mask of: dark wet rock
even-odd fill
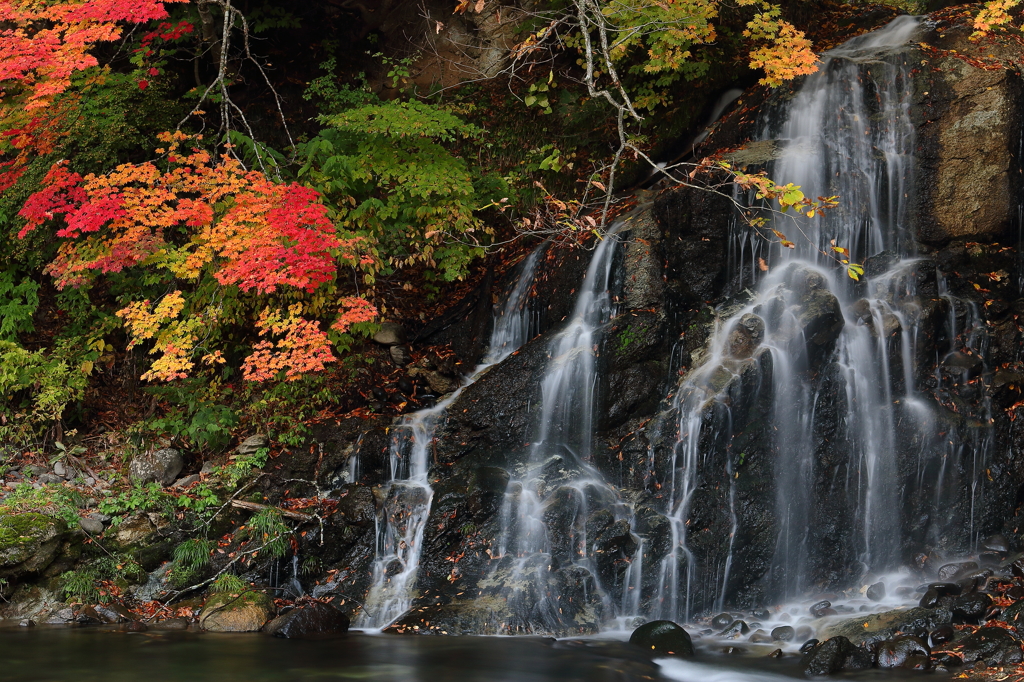
[[[762,629],[758,629],[749,636],[749,641],[753,643],[770,643],[774,641],[769,633]]]
[[[916,654],[907,657],[901,667],[909,670],[922,671],[929,670],[932,666],[930,657],[920,654]]]
[[[963,666],[964,661],[960,656],[947,652],[943,652],[934,655],[932,659],[933,661],[933,665],[942,666],[946,668]]]
[[[776,649],[767,655],[768,657],[776,659],[783,657],[783,653],[782,649]]]
[[[971,561],[966,562],[952,563],[946,564],[940,567],[937,574],[938,579],[942,582],[948,582],[954,579],[960,572],[975,570],[979,568],[978,563]]]
[[[731,624],[735,619],[731,614],[725,613],[721,613],[712,618],[710,622],[711,626],[716,629],[721,629]]]
[[[745,359],[751,357],[764,338],[765,326],[764,322],[759,316],[749,313],[742,316],[736,323],[730,333],[727,345],[729,356],[738,359]]]
[[[763,608],[755,609],[750,611],[751,616],[757,619],[763,620],[767,620],[771,618],[771,614],[768,610]]]
[[[995,627],[983,627],[959,642],[962,655],[965,662],[983,661],[990,665],[1014,665],[1020,663],[1024,660],[1020,643],[1006,629]]]
[[[963,592],[972,592],[985,584],[987,580],[993,573],[991,569],[987,568],[982,568],[962,572],[957,574],[956,581],[961,587]]]
[[[816,645],[804,654],[800,665],[805,675],[809,677],[823,676],[845,671],[852,671],[870,668],[872,663],[870,654],[865,650],[852,644],[846,637],[838,636]]]
[[[834,624],[825,629],[824,634],[828,636],[843,635],[856,644],[864,643],[870,638],[875,638],[879,641],[887,639],[894,633],[927,635],[930,631],[952,622],[952,613],[949,608],[941,605],[931,609],[920,608],[900,609],[874,614],[869,614]]]
[[[799,650],[802,653],[807,653],[814,649],[820,642],[816,639],[811,639],[804,642],[801,646]]]
[[[737,619],[720,631],[719,636],[727,638],[736,638],[748,633],[750,628],[746,622]]]
[[[841,307],[837,298],[828,288],[825,280],[820,273],[807,269],[799,269],[794,272],[791,286],[799,297],[799,323],[802,330],[801,338],[806,342],[808,355],[812,363],[817,365],[831,352],[845,322]]]
[[[283,638],[300,638],[343,633],[348,631],[350,622],[348,616],[332,606],[318,602],[313,602],[295,608],[279,616],[265,625],[263,631],[267,634]]]
[[[880,601],[886,597],[886,588],[884,582],[877,582],[868,587],[865,594],[866,594],[867,598],[873,601]]]
[[[938,583],[931,583],[927,586],[929,590],[933,590],[940,596],[955,596],[960,595],[963,590],[962,586],[954,582],[940,582]]]
[[[990,550],[979,552],[978,559],[981,566],[989,568],[998,566],[1002,562],[1003,553],[1001,552]]]
[[[922,608],[928,609],[935,608],[939,603],[941,596],[937,590],[929,588],[921,598],[918,605]]]
[[[929,648],[923,640],[914,636],[902,636],[882,643],[878,648],[877,655],[877,665],[881,668],[892,668],[903,667],[909,657],[914,656],[922,656],[927,660],[931,653]]]
[[[99,604],[92,607],[96,618],[105,623],[111,624],[127,622],[136,620],[135,616],[127,609],[119,604],[112,603],[110,604]]]
[[[644,624],[635,630],[630,637],[629,642],[642,648],[660,655],[672,655],[684,657],[691,657],[695,654],[691,639],[685,629],[672,621],[660,620]]]
[[[890,270],[900,262],[899,255],[892,251],[886,250],[873,255],[865,259],[863,264],[864,270],[864,276],[868,278],[874,278],[884,274]]]
[[[374,334],[373,339],[376,343],[387,346],[393,346],[406,343],[407,337],[406,332],[403,325],[393,322],[384,322],[376,334]]]
[[[811,606],[809,610],[811,614],[816,617],[820,617],[824,615],[825,610],[831,608],[831,602],[827,600],[823,600],[818,602]]]
[[[788,642],[793,640],[795,635],[795,631],[793,627],[789,626],[781,626],[774,628],[771,632],[772,640]]]
[[[984,549],[996,552],[1005,553],[1010,551],[1010,545],[1005,535],[1000,533],[989,536],[981,543]]]
[[[974,593],[970,594],[966,594],[955,597],[950,605],[955,621],[959,623],[969,623],[976,624],[992,605],[992,599],[989,595],[982,593]]]
[[[189,621],[184,618],[174,618],[161,621],[157,621],[148,625],[152,629],[157,630],[180,631],[189,629]]]
[[[930,634],[931,646],[938,646],[952,641],[956,635],[956,630],[950,625],[945,625],[933,630]]]
[[[33,619],[22,619],[19,623],[19,627],[35,627],[36,623]]]
[[[172,484],[185,465],[180,452],[174,448],[161,448],[154,451],[144,453],[137,455],[133,458],[129,468],[129,474],[133,481],[142,484],[155,482],[165,486]]]

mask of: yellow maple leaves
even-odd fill
[[[217,311],[212,307],[200,314],[190,314],[183,319],[179,319],[187,303],[181,290],[176,290],[164,296],[151,310],[150,300],[134,302],[116,313],[124,322],[130,336],[128,350],[152,338],[153,345],[149,352],[158,356],[149,369],[140,377],[144,380],[161,380],[166,381],[187,377],[195,365],[193,360],[197,345],[202,337],[217,320]],[[223,357],[219,350],[205,354],[201,360],[206,364],[223,363]]]

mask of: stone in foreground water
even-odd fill
[[[647,623],[639,627],[632,634],[628,642],[658,654],[691,657],[695,654],[691,639],[686,630],[674,622],[665,620],[660,620]]]

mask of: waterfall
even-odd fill
[[[537,248],[524,260],[519,275],[501,308],[495,315],[488,351],[480,365],[462,382],[462,386],[432,407],[420,410],[404,417],[394,430],[389,456],[390,480],[384,491],[384,499],[377,517],[377,544],[370,592],[357,624],[365,628],[382,628],[393,622],[408,610],[413,597],[416,575],[422,550],[423,536],[433,497],[433,491],[428,478],[430,463],[429,450],[438,424],[450,404],[489,367],[502,361],[527,341],[534,328],[529,300],[536,266],[547,244]]]
[[[676,442],[670,457],[665,513],[672,523],[672,547],[659,564],[652,615],[684,620],[713,606],[722,609],[730,590],[738,534],[774,531],[774,550],[763,588],[777,597],[802,595],[827,567],[837,575],[854,564],[853,576],[895,568],[901,559],[900,494],[896,452],[903,442],[925,442],[935,420],[917,392],[914,365],[919,305],[907,198],[914,188],[914,129],[909,113],[913,84],[905,47],[918,30],[919,19],[903,16],[881,30],[854,39],[824,55],[819,71],[806,79],[796,95],[763,118],[760,139],[775,140],[780,153],[767,172],[778,182],[799,184],[808,197],[839,195],[841,207],[816,219],[773,215],[771,225],[796,244],[792,250],[768,243],[750,229],[734,225],[729,251],[738,287],[757,286],[752,298],[718,321],[701,366],[690,373],[674,395]],[[772,529],[745,529],[737,500],[745,488],[749,457],[773,461],[775,496]],[[709,527],[710,505],[717,505],[729,538],[694,539],[694,533]],[[832,245],[848,249],[850,260],[867,265],[866,282],[849,278]],[[769,421],[758,441],[750,424],[764,407]],[[833,461],[832,478],[823,478],[822,457]]]
[[[638,573],[624,575],[620,603],[615,603],[610,585],[603,584],[600,562],[597,533],[608,537],[610,528],[627,553],[635,556],[636,540],[627,523],[632,512],[592,464],[593,419],[598,388],[597,358],[602,328],[614,314],[609,285],[620,230],[625,223],[617,223],[596,248],[583,281],[568,325],[553,340],[541,386],[541,409],[529,458],[522,475],[509,481],[501,514],[501,531],[498,542],[497,562],[489,582],[503,585],[512,617],[499,627],[508,633],[559,632],[572,628],[575,616],[588,609],[596,609],[587,616],[597,623],[615,613],[616,608],[635,608],[624,585],[634,584],[639,595]]]

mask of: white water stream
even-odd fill
[[[430,448],[436,428],[451,403],[488,368],[504,360],[530,338],[532,314],[529,299],[537,263],[547,245],[541,245],[524,260],[518,278],[495,317],[488,350],[483,360],[456,390],[432,407],[420,410],[404,417],[395,428],[389,455],[391,470],[383,504],[377,520],[377,550],[373,568],[372,585],[364,608],[356,624],[360,627],[372,629],[385,627],[406,612],[411,604],[420,557],[423,549],[423,536],[434,494],[428,478],[430,463]]]

